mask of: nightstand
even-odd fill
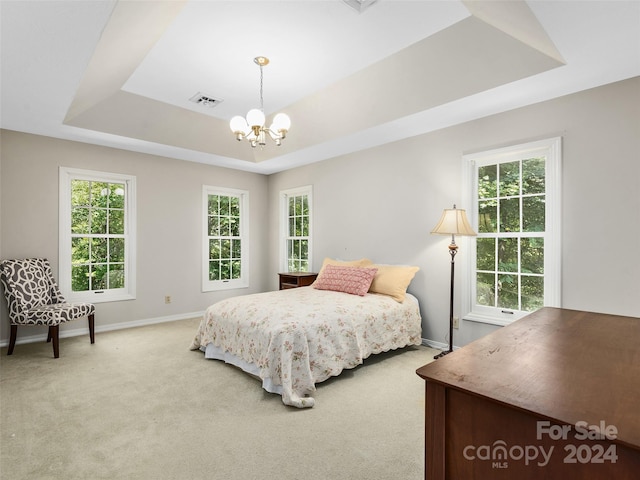
[[[290,272],[286,273],[279,273],[279,288],[280,290],[292,288],[296,288],[310,285],[316,280],[318,273],[304,272]]]

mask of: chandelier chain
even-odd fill
[[[259,65],[260,69],[260,103],[261,111],[263,111],[264,113],[263,96],[263,66],[261,65]]]

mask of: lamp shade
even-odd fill
[[[451,235],[475,236],[477,235],[471,226],[466,216],[466,213],[464,209],[456,209],[454,205],[454,209],[445,209],[437,225],[431,232],[432,234]]]
[[[252,109],[247,113],[246,120],[250,127],[256,126],[263,127],[265,122],[265,115],[261,110],[257,109]]]
[[[241,133],[245,135],[250,131],[249,127],[244,117],[238,116],[234,116],[230,122],[230,127],[233,133]]]
[[[283,131],[288,132],[290,128],[291,124],[290,118],[285,113],[279,113],[274,117],[272,125],[272,129],[277,132]]]

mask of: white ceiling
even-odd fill
[[[631,77],[640,75],[640,1],[522,1],[379,0],[361,14],[339,0],[256,1],[176,0],[168,2],[110,1],[0,1],[1,89],[0,118],[2,128],[269,174],[296,166],[322,160]],[[227,126],[229,119],[259,105],[259,70],[252,59],[262,54],[272,61],[264,70],[264,104],[267,116],[283,110],[292,118],[291,132],[281,148],[271,144],[254,150],[245,142],[237,143]],[[188,101],[197,92],[224,100],[210,109]]]
[[[232,1],[189,2],[124,85],[124,90],[178,106],[211,115],[228,121],[232,116],[245,113],[259,104],[259,68],[252,60],[259,55],[268,56],[270,63],[264,70],[266,113],[277,112],[292,103],[332,84],[468,16],[470,12],[459,2],[411,2],[381,1],[376,7],[360,14],[340,1],[254,2]],[[184,101],[199,91],[224,100],[218,107],[209,110],[190,105]],[[241,21],[227,21],[223,19],[237,19]],[[229,44],[232,48],[219,48]]]

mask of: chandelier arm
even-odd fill
[[[273,136],[279,136],[281,135],[277,132],[275,132],[270,128],[265,126],[261,129],[266,132],[271,134]]]

